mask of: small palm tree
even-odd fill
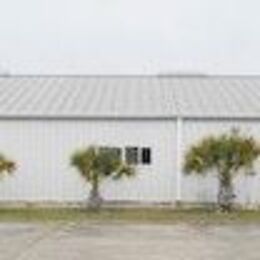
[[[6,173],[9,174],[13,173],[16,167],[15,163],[12,161],[6,158],[4,155],[0,154],[0,174],[2,175]]]
[[[221,209],[225,211],[231,211],[233,200],[235,196],[233,190],[233,185],[232,181],[235,175],[242,169],[246,170],[245,173],[252,173],[252,168],[254,162],[260,154],[260,148],[256,142],[252,137],[245,137],[241,135],[235,130],[228,134],[224,134],[217,137],[210,136],[202,140],[188,151],[185,158],[184,169],[186,173],[191,173],[204,174],[215,169],[218,174],[219,185],[218,198],[218,203]]]
[[[99,208],[103,200],[100,194],[99,189],[101,181],[106,178],[111,178],[116,180],[121,178],[125,176],[128,177],[134,176],[135,172],[133,168],[125,163],[123,163],[114,149],[97,147],[92,146],[85,149],[79,150],[74,153],[71,158],[71,165],[77,168],[81,175],[86,181],[90,183],[91,187],[88,204],[92,208]]]

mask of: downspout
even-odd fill
[[[175,178],[176,183],[175,188],[175,200],[174,202],[176,206],[180,205],[182,201],[182,170],[183,164],[182,166],[183,160],[183,156],[182,152],[183,148],[183,128],[182,103],[183,99],[182,98],[182,94],[181,89],[178,88],[176,84],[173,85],[174,91],[173,99],[175,103],[175,109],[177,117],[176,118],[176,138],[175,143],[176,141],[176,148],[175,146],[176,152],[176,163],[175,170],[176,170],[175,174],[176,180]]]
[[[182,200],[182,169],[183,157],[182,150],[183,142],[182,138],[183,132],[183,121],[182,117],[178,116],[177,118],[176,133],[176,202],[175,200],[176,205],[180,204]]]

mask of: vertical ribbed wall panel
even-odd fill
[[[88,194],[88,187],[76,171],[70,165],[70,156],[75,149],[90,145],[107,145],[123,147],[129,146],[151,147],[153,163],[149,166],[138,166],[137,171],[137,176],[132,179],[115,182],[109,181],[102,186],[102,193],[107,200],[133,200],[157,202],[168,201],[175,201],[175,168],[176,126],[174,121],[152,120],[124,120],[120,121],[70,120],[1,120],[0,125],[0,151],[17,161],[18,169],[14,176],[4,178],[0,183],[0,200],[27,201],[84,201]]]
[[[260,121],[254,120],[237,120],[185,120],[183,130],[183,147],[184,153],[194,144],[202,138],[211,135],[218,135],[222,133],[228,133],[232,128],[236,128],[240,130],[241,134],[250,135],[256,138],[257,141],[260,142]],[[210,174],[206,177],[194,176],[184,176],[182,186],[183,201],[191,201],[195,202],[200,201],[215,201],[218,187],[216,176]],[[255,172],[258,173],[254,176],[237,175],[235,182],[236,195],[238,196],[236,200],[241,203],[246,204],[260,204],[260,159],[255,166]]]

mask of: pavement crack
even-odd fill
[[[42,233],[34,239],[27,243],[25,247],[12,258],[14,260],[28,260],[27,255],[32,251],[41,243],[46,239],[50,239],[51,238],[58,232],[66,230],[75,225],[70,224],[69,226],[67,223],[65,227],[64,224],[65,223],[58,225],[52,228],[47,228],[47,231],[46,231]]]

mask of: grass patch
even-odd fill
[[[179,223],[198,224],[244,224],[260,224],[260,211],[236,211],[229,214],[203,210],[188,210],[156,209],[117,209],[102,209],[98,211],[94,211],[78,209],[0,209],[0,222],[55,222],[59,221],[70,222],[91,221],[101,223],[118,223],[122,222],[140,224],[150,223],[159,224],[175,224]]]

